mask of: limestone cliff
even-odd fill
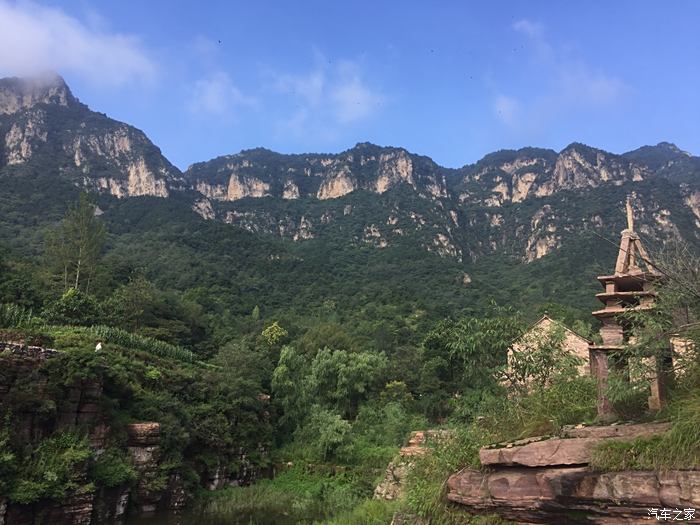
[[[0,176],[47,174],[76,186],[118,198],[148,196],[176,198],[207,220],[221,220],[256,233],[275,235],[301,242],[312,238],[343,236],[347,243],[381,249],[403,244],[465,263],[498,252],[530,262],[547,256],[571,240],[593,232],[619,229],[619,208],[629,193],[637,194],[635,209],[642,233],[661,243],[678,236],[692,242],[700,241],[700,160],[667,142],[618,155],[575,143],[558,152],[549,149],[527,148],[490,153],[476,163],[457,169],[444,168],[430,159],[399,148],[360,143],[338,154],[280,154],[259,147],[192,165],[182,174],[141,131],[94,112],[79,102],[58,75],[37,79],[0,79]]]
[[[140,130],[92,111],[74,97],[61,77],[51,76],[42,78],[26,79],[10,78],[0,79],[0,169],[8,165],[27,173],[48,168],[55,171],[57,176],[65,177],[89,189],[108,193],[118,197],[149,195],[167,197],[172,187],[180,187],[181,174],[160,152]]]

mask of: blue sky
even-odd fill
[[[77,96],[90,107],[143,129],[171,161],[183,169],[194,162],[259,146],[287,153],[342,151],[361,141],[397,146],[429,156],[444,166],[459,167],[497,149],[536,146],[559,149],[576,140],[617,153],[665,140],[697,155],[700,151],[700,2],[692,1],[548,1],[431,2],[391,1],[259,1],[254,2],[116,1],[19,2],[0,0],[0,74],[7,77],[53,68],[63,75]]]

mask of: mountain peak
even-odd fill
[[[63,78],[56,73],[51,72],[31,77],[10,77],[0,79],[0,114],[11,114],[38,104],[53,104],[68,106],[77,102]]]

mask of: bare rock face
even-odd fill
[[[356,190],[356,185],[348,169],[343,169],[333,173],[323,180],[317,193],[317,198],[321,200],[338,198]]]
[[[512,443],[504,444],[494,447],[486,447],[481,449],[479,455],[481,464],[485,466],[515,466],[536,467],[570,465],[588,465],[593,449],[600,443],[610,440],[628,440],[641,436],[650,436],[662,434],[670,428],[669,422],[600,426],[586,426],[567,428],[561,433],[563,437],[541,438],[530,438]]]
[[[16,78],[0,79],[0,114],[12,114],[39,104],[54,104],[62,106],[67,106],[77,102],[61,77],[53,74],[28,79]]]
[[[160,448],[160,424],[155,422],[144,422],[127,425],[127,433],[129,437],[128,450],[131,461],[138,474],[138,482],[132,495],[136,505],[141,513],[151,513],[156,511],[163,494],[162,490],[154,490],[150,488],[153,482],[158,476],[158,467],[161,453]]]
[[[5,135],[5,154],[7,165],[13,165],[22,164],[31,158],[34,151],[40,144],[47,142],[48,134],[46,129],[45,114],[42,110],[34,109],[27,113],[26,117],[23,121],[13,123],[10,129]]]
[[[647,472],[623,472],[603,473],[593,472],[585,467],[572,468],[516,468],[493,472],[483,472],[466,469],[450,477],[448,481],[448,500],[467,506],[469,511],[490,513],[495,512],[504,517],[518,522],[567,524],[572,523],[649,523],[649,508],[698,508],[700,504],[700,472],[693,471]]]
[[[401,182],[405,182],[414,187],[415,183],[413,179],[413,165],[411,159],[403,150],[397,153],[389,153],[380,155],[378,174],[375,184],[374,189],[377,193],[383,193],[393,186]]]
[[[180,186],[180,172],[162,156],[160,152],[141,131],[92,111],[73,96],[61,77],[56,74],[28,79],[7,78],[0,81],[0,169],[3,165],[56,170],[56,177],[63,176],[91,190],[107,192],[118,197],[141,196],[146,195],[167,197],[171,186]]]
[[[207,220],[213,220],[216,216],[214,209],[213,209],[211,201],[205,198],[196,201],[193,206],[192,209],[203,218]]]
[[[517,465],[531,467],[558,465],[573,465],[588,464],[592,450],[603,440],[599,438],[575,438],[567,439],[553,438],[547,440],[531,443],[525,445],[508,448],[482,449],[479,454],[482,465],[487,466],[495,465],[510,466]]]

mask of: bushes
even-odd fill
[[[98,322],[102,317],[101,308],[97,302],[93,297],[74,288],[70,288],[57,300],[50,303],[44,308],[43,315],[47,322],[58,325],[76,325],[89,326]]]
[[[92,466],[90,471],[91,477],[97,484],[109,488],[118,486],[133,481],[136,477],[136,472],[133,467],[127,460],[124,454],[119,449],[109,448],[100,455]]]
[[[19,471],[17,477],[18,481],[10,494],[10,499],[21,504],[28,504],[43,498],[62,500],[68,493],[80,490],[89,490],[92,485],[83,483],[83,475],[85,464],[92,455],[86,438],[81,437],[74,433],[66,432],[57,434],[45,439],[39,444]]]

